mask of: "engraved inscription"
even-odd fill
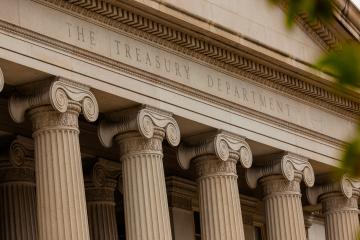
[[[88,24],[89,23],[69,22],[65,22],[66,30],[64,33],[70,39],[72,43],[89,50],[98,51],[102,54],[108,52],[107,56],[115,60],[165,78],[185,85],[252,109],[320,132],[327,133],[326,126],[328,121],[317,109],[311,108],[294,100],[288,98],[253,84],[244,79],[239,79],[223,73],[205,65],[203,65],[171,52],[159,48],[124,35],[98,28]]]
[[[237,83],[232,83],[232,82],[213,75],[208,75],[207,80],[207,87],[214,89],[219,92],[223,92],[227,95],[233,96],[240,102],[244,104],[254,105],[255,106],[260,107],[260,109],[267,109],[273,112],[276,112],[280,114],[284,114],[290,117],[290,105],[276,98],[269,96],[264,95],[257,91],[251,88],[243,86]]]
[[[157,71],[169,73],[174,77],[182,79],[190,80],[190,65],[179,62],[174,59],[170,57],[159,54],[155,54],[152,52],[129,43],[123,42],[119,39],[115,39],[113,43],[114,47],[111,52],[120,58],[126,58],[134,63],[134,64],[143,66],[150,69],[156,69]]]
[[[76,40],[79,42],[85,43],[91,46],[95,46],[96,45],[95,38],[95,32],[92,30],[85,28],[84,27],[80,25],[74,24],[67,22],[68,37],[72,39]]]
[[[51,38],[74,46],[74,55],[78,48],[88,51],[108,59],[116,61],[162,78],[164,82],[182,84],[180,86],[191,88],[194,92],[205,93],[219,100],[224,100],[235,106],[242,106],[257,112],[282,120],[337,139],[346,140],[354,131],[356,125],[354,121],[343,117],[297,98],[263,86],[248,79],[234,74],[172,49],[165,46],[160,46],[153,42],[132,35],[114,28],[109,28],[99,25],[94,22],[89,22],[49,7],[41,6],[33,1],[14,1],[20,14],[13,12],[8,12],[19,17],[5,20],[13,24]],[[113,79],[102,79],[116,85],[129,84],[125,81],[117,81]],[[58,65],[69,67],[69,62],[59,62]],[[78,66],[74,66],[74,71],[85,72]],[[341,129],[333,127],[342,125]],[[33,18],[34,14],[38,17]]]

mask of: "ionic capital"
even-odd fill
[[[9,153],[10,158],[10,162],[14,167],[29,166],[33,166],[34,164],[34,145],[33,140],[25,137],[19,136],[17,136],[15,140],[13,140],[10,146]]]
[[[280,153],[282,154],[271,155],[271,159],[267,165],[262,167],[247,169],[245,174],[246,180],[250,188],[256,188],[258,180],[263,177],[273,175],[282,175],[286,180],[291,181],[295,180],[295,175],[299,174],[305,182],[306,186],[310,187],[314,185],[315,179],[313,168],[306,158],[292,153]]]
[[[346,175],[343,175],[340,180],[335,182],[317,186],[310,188],[306,188],[306,193],[309,203],[314,205],[317,204],[319,197],[325,195],[325,194],[336,193],[340,193],[349,200],[353,195],[360,195],[360,179],[358,179],[352,178]]]
[[[250,147],[243,137],[238,136],[225,131],[221,131],[216,134],[210,137],[204,137],[205,139],[201,140],[196,144],[192,146],[187,146],[182,143],[178,149],[177,156],[179,165],[184,169],[188,169],[190,167],[190,163],[192,159],[205,155],[214,155],[220,160],[224,162],[231,158],[235,158],[235,159],[240,161],[241,165],[245,168],[251,167],[252,163],[252,153]]]
[[[113,139],[116,135],[132,131],[136,131],[140,133],[144,138],[150,139],[154,136],[155,130],[160,130],[164,132],[167,140],[171,146],[176,146],[180,143],[180,131],[177,123],[173,117],[171,113],[151,107],[147,105],[143,105],[143,106],[119,112],[111,115],[109,120],[103,120],[100,124],[98,130],[98,135],[100,140],[103,145],[107,147],[111,147]]]
[[[121,175],[121,164],[119,163],[104,159],[99,159],[94,165],[92,169],[91,175],[91,179],[92,183],[95,187],[101,187],[106,186],[109,181],[109,180],[113,180],[114,183],[118,182],[118,179]]]
[[[70,104],[74,104],[80,107],[85,118],[90,122],[96,121],[99,113],[98,105],[95,96],[90,92],[90,88],[84,85],[73,82],[60,77],[58,77],[50,81],[41,81],[30,85],[28,84],[21,89],[24,94],[20,95],[16,94],[11,97],[9,103],[9,111],[12,118],[15,122],[19,123],[24,121],[26,111],[33,108],[45,105],[51,105],[54,110],[60,113],[64,113],[67,111]]]
[[[35,182],[35,174],[34,149],[33,140],[21,136],[17,136],[11,143],[8,153],[5,161],[0,161],[0,180],[3,181],[20,181],[18,180],[24,181]]]
[[[4,86],[4,76],[2,71],[0,67],[0,92],[1,92]]]

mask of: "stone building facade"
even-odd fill
[[[284,27],[285,6],[269,6],[265,0],[131,0],[2,0],[0,12],[0,240],[225,240],[323,240],[350,240],[355,238],[359,227],[358,204],[360,181],[344,175],[339,178],[333,176],[340,162],[342,149],[354,132],[360,112],[360,94],[351,90],[341,92],[333,87],[333,77],[310,66],[323,53],[335,48],[343,41],[358,41],[360,34],[360,13],[350,1],[334,0],[335,19],[332,23],[312,22],[305,16],[298,16],[294,29],[290,31]]]

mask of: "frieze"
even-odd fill
[[[64,40],[64,35],[68,37],[67,43],[78,46],[87,50],[136,67],[165,77],[184,86],[188,86],[237,104],[279,119],[275,122],[278,124],[280,119],[305,128],[316,131],[325,135],[332,134],[334,138],[343,140],[347,137],[347,133],[351,132],[353,125],[352,121],[337,117],[327,112],[319,114],[318,109],[306,106],[301,102],[297,100],[290,100],[286,97],[251,84],[245,80],[242,82],[234,76],[214,70],[207,69],[203,70],[199,69],[202,65],[192,61],[188,64],[187,59],[177,54],[173,54],[172,50],[162,50],[156,47],[152,48],[154,43],[137,41],[133,38],[103,29],[93,24],[88,23],[75,18],[65,18],[68,19],[59,30],[54,37]],[[345,131],[328,131],[329,126],[342,120]],[[298,83],[296,87],[306,86],[306,93],[313,90],[318,93],[322,92],[319,89],[308,86],[304,83]],[[245,76],[253,80],[263,82],[256,76],[252,77],[252,73],[247,72]],[[285,85],[299,81],[286,77],[286,81],[291,81]],[[247,60],[240,60],[244,65],[252,62]],[[255,69],[266,69],[266,67],[260,66],[254,66]],[[275,87],[273,76],[270,86]],[[76,6],[70,4],[72,10],[76,10]],[[225,65],[221,65],[222,69],[230,69]],[[286,75],[276,73],[277,77]],[[181,47],[174,47],[177,50],[181,51]],[[268,76],[262,72],[261,77]],[[199,77],[199,72],[205,76]],[[297,95],[292,90],[291,95]],[[157,63],[165,62],[161,66]],[[118,24],[117,29],[123,26]],[[141,34],[142,37],[146,37],[146,34]],[[283,92],[286,88],[280,87]],[[272,69],[266,71],[273,73]],[[42,31],[42,29],[36,29],[36,31]],[[190,55],[189,51],[183,51]],[[207,59],[201,57],[202,61]],[[173,47],[167,44],[166,47]],[[74,21],[69,23],[69,19]],[[109,37],[104,37],[102,33]],[[144,47],[139,47],[142,43]],[[239,73],[238,69],[234,72]],[[157,40],[151,37],[151,40]],[[238,82],[242,84],[233,84]],[[345,106],[348,109],[350,105]],[[131,30],[128,26],[126,29]],[[334,105],[333,99],[331,104]],[[211,63],[215,63],[212,59]],[[326,96],[330,96],[327,92]],[[289,123],[285,126],[289,127]],[[197,57],[193,55],[190,57]]]
[[[53,6],[57,6],[92,18],[98,21],[112,26],[161,44],[172,47],[177,50],[191,55],[207,61],[213,64],[217,64],[222,68],[230,69],[233,67],[234,72],[248,76],[256,76],[253,80],[259,81],[274,88],[274,82],[283,86],[279,89],[290,86],[311,98],[314,97],[351,111],[359,112],[360,108],[360,103],[339,96],[325,89],[300,79],[274,69],[270,67],[243,56],[243,54],[235,53],[223,48],[208,40],[204,40],[194,34],[185,33],[165,25],[109,3],[99,0],[86,0],[87,4],[81,1],[43,0],[35,0],[35,1]],[[316,41],[326,48],[331,48],[336,46],[339,41],[334,34],[322,22],[310,22],[302,15],[297,20],[302,28]],[[270,80],[270,82],[265,82],[258,79],[256,77]]]

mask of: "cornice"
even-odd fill
[[[83,58],[115,69],[125,73],[145,80],[157,84],[188,94],[196,98],[232,111],[243,114],[251,118],[260,119],[272,125],[279,126],[300,135],[304,135],[308,137],[322,141],[342,149],[344,142],[310,130],[269,115],[257,111],[251,110],[243,106],[199,91],[174,82],[169,82],[168,80],[153,74],[142,71],[128,66],[124,64],[76,47],[47,37],[11,24],[0,21],[0,30],[2,30],[52,47]],[[305,96],[293,89],[287,88],[278,85],[274,83],[268,82],[273,87],[272,89],[278,92],[286,93],[290,96],[296,97],[315,106],[321,106],[334,112],[341,116],[345,116],[354,119],[358,115],[345,110],[309,96]],[[251,78],[251,74],[243,73],[246,77],[261,83],[263,80],[254,76]],[[264,86],[262,87],[270,88],[270,86]]]
[[[244,52],[224,48],[211,39],[204,40],[195,33],[191,34],[175,29],[119,7],[119,6],[100,0],[33,0],[35,1],[53,7],[62,9],[62,11],[69,11],[73,14],[79,14],[86,18],[111,26],[163,46],[185,54],[235,74],[249,78],[261,84],[299,97],[306,100],[333,110],[352,117],[357,117],[360,113],[360,101],[350,94],[348,97],[341,95],[330,89],[332,87],[318,84],[309,79],[305,80],[290,74],[286,71],[281,71],[259,61],[246,57]],[[319,22],[315,27],[320,35],[332,42],[338,42],[330,39],[335,35]]]

